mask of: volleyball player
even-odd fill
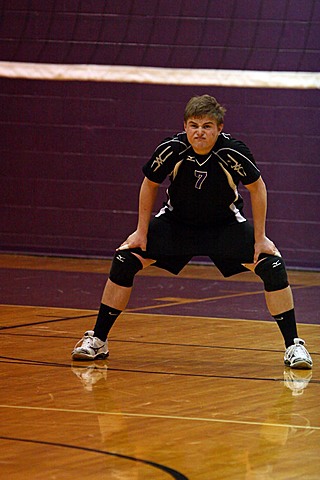
[[[266,235],[265,229],[267,202],[267,194],[265,185],[252,154],[245,144],[222,132],[225,110],[215,98],[208,95],[192,97],[186,106],[184,116],[184,131],[164,140],[156,149],[149,161],[143,167],[144,178],[140,189],[138,222],[136,230],[118,247],[114,256],[94,329],[87,331],[71,353],[74,360],[94,360],[107,357],[109,353],[107,337],[116,319],[126,307],[130,297],[135,275],[140,270],[152,264],[176,274],[195,256],[209,256],[225,278],[249,269],[260,277],[264,285],[265,297],[268,310],[279,326],[285,345],[284,363],[287,367],[302,369],[312,369],[312,360],[302,340],[298,335],[292,294],[287,275],[285,263],[274,243]],[[160,185],[168,176],[170,180],[165,206],[151,219],[153,209]],[[253,225],[243,215],[243,200],[237,189],[240,183],[249,191],[252,210]]]

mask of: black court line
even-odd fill
[[[228,350],[264,352],[283,353],[283,349],[266,349],[246,347],[227,346],[217,345],[207,345],[166,342],[139,340],[132,340],[120,339],[112,338],[112,343],[125,343],[145,345],[152,345],[167,346],[200,348],[213,349],[221,349]],[[50,335],[23,333],[16,333],[6,332],[6,335],[25,337],[34,337],[44,339],[65,339],[76,340],[80,337],[76,337],[65,335]]]
[[[93,312],[95,313],[90,314],[74,316],[70,316],[54,318],[49,320],[44,320],[26,323],[11,325],[0,326],[0,330],[6,330],[15,329],[32,326],[54,323],[59,322],[89,318],[96,318],[98,312]],[[233,321],[233,319],[228,319],[223,317],[196,316],[198,319],[202,317],[205,321],[213,318],[216,319],[228,321]],[[148,315],[148,313],[130,310],[127,310],[121,313],[128,314],[132,313],[135,314]],[[263,320],[247,319],[234,319],[235,320],[246,321],[250,322],[261,321]],[[182,315],[182,318],[187,317],[193,317],[196,315]],[[161,315],[168,317],[173,316],[169,314],[156,314]],[[64,309],[64,307],[46,307],[49,308]],[[272,321],[267,320],[262,322],[271,323]],[[318,325],[316,324],[310,324],[313,325]]]
[[[274,378],[258,377],[240,376],[224,375],[208,374],[186,373],[181,372],[159,371],[148,370],[115,368],[108,366],[108,371],[111,371],[127,373],[133,373],[172,376],[182,377],[211,378],[241,380],[266,381],[273,382],[283,382],[283,378]],[[25,359],[21,359],[14,357],[0,356],[0,363],[10,363],[14,365],[22,365],[50,367],[67,368],[71,368],[73,367],[86,369],[89,368],[92,363],[78,361],[70,364],[61,364],[53,362],[49,362]],[[308,383],[320,384],[320,380],[315,380],[311,379]],[[100,371],[100,368],[95,364],[95,369]],[[106,370],[101,368],[104,372]]]
[[[156,345],[167,346],[200,348],[230,350],[254,352],[262,352],[279,353],[283,353],[283,349],[266,349],[246,347],[227,346],[215,345],[209,345],[189,344],[179,343],[139,340],[132,340],[120,339],[113,338],[111,343],[129,343],[145,345]],[[64,335],[52,335],[34,334],[14,333],[8,332],[7,335],[26,337],[34,337],[44,339],[58,339],[60,338],[74,340],[76,340],[80,337],[76,337]],[[310,351],[310,353],[315,356],[320,355],[320,353]]]
[[[0,440],[7,440],[17,442],[21,442],[42,445],[71,449],[80,450],[85,452],[94,453],[107,456],[118,458],[123,460],[127,460],[138,463],[143,464],[164,472],[176,480],[190,480],[186,476],[176,470],[161,464],[151,461],[142,459],[113,452],[96,449],[85,447],[78,446],[67,444],[44,441],[36,440],[26,439],[15,437],[0,436]]]
[[[84,315],[73,317],[63,317],[49,320],[45,320],[38,322],[33,322],[21,324],[6,326],[0,326],[0,331],[2,330],[6,330],[19,328],[32,326],[46,324],[50,323],[61,322],[70,320],[74,320],[86,318],[96,317],[98,313],[94,313],[89,315]],[[58,307],[54,307],[52,308],[56,308]],[[47,307],[50,308],[52,307]]]

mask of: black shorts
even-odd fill
[[[132,249],[133,252],[139,253],[142,257],[156,260],[155,265],[177,275],[188,262],[195,256],[206,256],[210,258],[223,275],[227,277],[247,270],[241,263],[252,263],[254,254],[254,235],[253,226],[247,221],[239,223],[235,222],[225,225],[203,227],[181,224],[167,215],[162,215],[151,220],[148,233],[147,250]]]

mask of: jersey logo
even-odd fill
[[[186,159],[186,161],[190,161],[195,162],[196,160],[196,158],[190,155],[188,155]]]
[[[229,158],[228,163],[233,170],[237,172],[240,176],[246,176],[246,174],[242,165],[235,159],[229,154],[227,154],[228,158]]]
[[[153,168],[155,164],[155,168],[153,170],[154,172],[164,164],[164,162],[168,159],[169,155],[170,157],[173,153],[172,149],[164,158],[163,156],[168,149],[170,150],[172,148],[169,146],[158,155],[154,160],[151,166],[151,168]]]
[[[281,266],[281,264],[280,260],[278,260],[272,263],[272,268],[277,268],[275,267]]]
[[[223,132],[222,132],[219,134],[225,138],[230,140],[231,139],[231,135]]]

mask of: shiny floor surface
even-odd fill
[[[216,480],[320,480],[320,273],[291,271],[290,278],[296,303],[299,334],[306,342],[315,364],[312,371],[296,371],[284,368],[282,339],[277,326],[266,311],[261,283],[250,272],[224,280],[213,266],[188,265],[178,278],[152,267],[138,275],[128,310],[119,317],[110,335],[110,356],[107,360],[88,363],[71,361],[70,352],[85,330],[92,328],[110,263],[102,260],[67,259],[11,255],[0,255],[1,412],[0,439],[0,478],[12,480],[97,480]]]

